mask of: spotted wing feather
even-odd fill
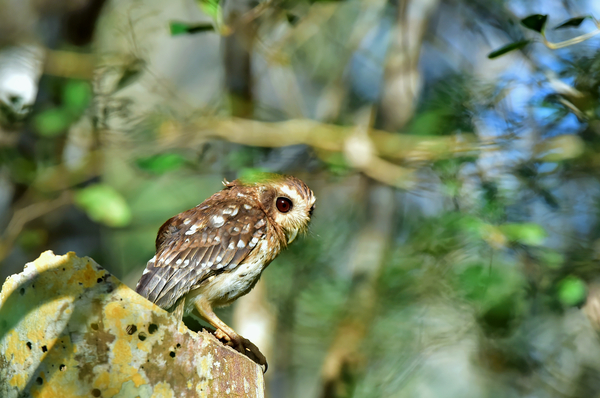
[[[266,235],[266,215],[259,207],[238,201],[223,200],[209,201],[180,214],[167,221],[159,230],[156,245],[156,256],[148,262],[146,269],[135,290],[164,309],[172,309],[179,299],[211,276],[234,269],[246,258],[256,245],[256,242]]]

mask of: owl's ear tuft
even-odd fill
[[[225,189],[229,189],[235,186],[235,185],[239,185],[237,183],[237,180],[231,181],[231,182],[224,178],[222,184],[224,185]]]

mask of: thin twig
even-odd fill
[[[566,47],[582,42],[591,38],[600,33],[600,29],[581,35],[571,39],[556,43],[549,42],[544,36],[543,41],[545,45],[549,48],[554,50]]]

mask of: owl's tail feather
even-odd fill
[[[163,308],[169,307],[171,305],[164,305],[167,303],[160,302],[159,297],[168,280],[168,275],[165,275],[169,269],[165,267],[155,267],[155,256],[149,260],[146,268],[136,287],[136,292],[151,301]]]
[[[155,256],[149,260],[147,266],[142,275],[135,289],[137,293],[149,299],[151,292],[155,289],[150,288],[150,285],[153,281],[154,277],[154,270]]]
[[[146,268],[136,287],[136,292],[162,308],[170,312],[180,310],[183,316],[183,313],[185,300],[181,299],[181,296],[174,296],[166,293],[165,289],[169,281],[174,273],[174,269],[170,267],[155,267],[155,257],[149,260]]]

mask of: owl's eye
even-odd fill
[[[291,200],[287,198],[283,197],[278,197],[276,201],[276,206],[279,211],[283,213],[287,213],[288,212],[292,209],[293,205]]]

